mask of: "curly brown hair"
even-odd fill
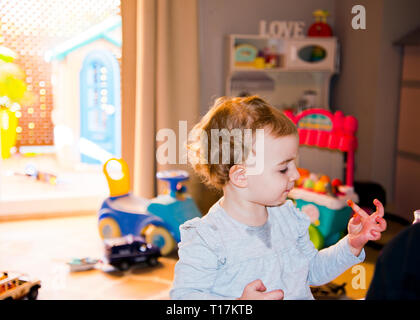
[[[268,129],[270,134],[275,137],[281,137],[291,135],[297,135],[297,129],[294,123],[285,115],[279,110],[269,104],[258,96],[254,96],[229,98],[225,97],[218,98],[204,117],[196,124],[192,130],[196,132],[205,132],[205,140],[201,139],[195,141],[187,145],[189,152],[188,156],[195,172],[200,175],[204,183],[217,189],[222,189],[229,180],[229,170],[233,165],[238,163],[235,153],[235,141],[231,135],[229,140],[230,156],[229,163],[220,161],[223,146],[219,138],[218,143],[218,151],[211,150],[210,154],[211,162],[207,161],[209,153],[207,149],[210,143],[212,129],[217,129],[221,130],[226,129],[231,132],[235,129],[243,130],[246,129],[251,129],[254,136],[257,129]],[[245,149],[242,155],[242,162],[246,159],[250,151]],[[241,146],[245,148],[243,141]],[[214,155],[220,157],[215,159]]]

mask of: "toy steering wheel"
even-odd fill
[[[181,182],[189,179],[189,175],[186,171],[180,170],[169,170],[165,171],[161,171],[157,172],[156,177],[161,180],[168,182],[170,187],[170,191],[171,195],[175,195],[175,193],[181,191],[181,192],[186,190],[183,186],[184,190],[178,190],[177,185]]]

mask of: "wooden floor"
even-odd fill
[[[159,258],[159,265],[155,267],[142,265],[125,272],[116,271],[110,266],[99,264],[97,269],[81,272],[70,272],[66,263],[74,257],[82,257],[103,258],[102,242],[97,232],[97,218],[94,214],[90,216],[46,219],[10,222],[0,224],[0,269],[3,270],[23,272],[40,279],[42,283],[38,299],[168,299],[173,276],[173,270],[177,259],[176,255]]]
[[[69,272],[66,262],[75,257],[81,257],[103,258],[102,242],[98,235],[96,215],[87,216],[17,221],[4,222],[0,223],[0,270],[23,272],[38,278],[42,281],[42,287],[39,292],[39,299],[169,299],[169,292],[173,278],[174,267],[177,260],[176,253],[168,257],[162,257],[158,266],[154,267],[142,265],[125,272],[114,271],[110,266],[104,265],[95,270],[73,273]],[[350,269],[333,281],[336,285],[346,283],[347,298],[354,299],[363,299],[371,280],[379,250],[367,246],[366,251],[367,257],[365,262],[361,264],[366,275],[366,282],[355,281],[360,287],[353,288],[354,277],[360,274],[360,269],[355,270]],[[391,223],[381,242],[385,243],[402,228]]]

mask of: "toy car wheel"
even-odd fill
[[[115,219],[108,217],[101,219],[98,224],[99,232],[100,235],[102,239],[120,237],[121,235],[121,230],[119,226],[119,225]]]
[[[146,262],[151,266],[156,266],[158,263],[158,261],[156,257],[152,257]]]
[[[144,236],[147,243],[150,243],[160,248],[161,254],[166,255],[170,253],[175,247],[175,241],[170,233],[165,228],[152,225],[150,225],[145,228],[144,232]]]
[[[28,300],[33,300],[37,299],[38,293],[38,287],[35,287],[31,288],[27,296]]]
[[[118,269],[121,271],[125,271],[128,270],[130,266],[129,263],[125,262],[123,262],[118,265]]]

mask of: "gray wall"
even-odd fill
[[[201,113],[204,114],[212,104],[215,98],[219,97],[225,94],[225,74],[224,69],[227,57],[226,36],[230,34],[253,34],[257,35],[259,32],[259,20],[265,20],[268,22],[275,20],[300,21],[305,21],[305,31],[315,21],[311,13],[317,9],[324,9],[329,11],[331,15],[328,19],[329,24],[334,28],[334,0],[297,0],[293,1],[289,0],[199,0],[199,34],[201,65],[200,75],[201,99]]]
[[[356,116],[359,121],[359,128],[358,132],[359,146],[356,155],[356,164],[355,179],[373,181],[379,183],[386,189],[389,206],[389,210],[393,211],[397,131],[402,54],[402,49],[393,45],[393,42],[420,25],[420,0],[361,0],[356,3],[366,6],[366,30],[352,30],[351,25],[351,8],[356,2],[350,0],[340,0],[335,7],[335,31],[342,45],[341,64],[342,68],[333,90],[333,105],[344,113]]]

